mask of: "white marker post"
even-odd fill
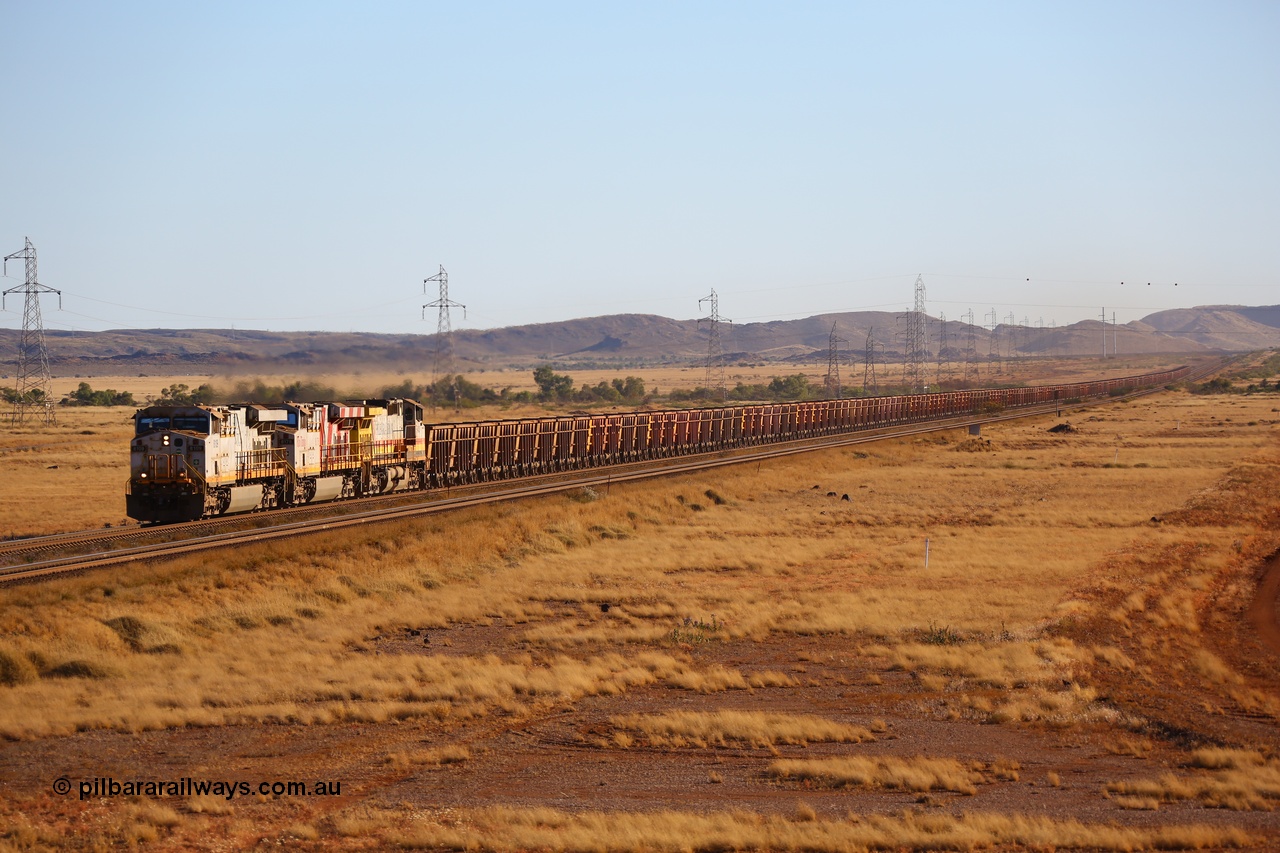
[[[928,537],[926,537],[925,542],[925,558],[924,567],[927,569],[929,565],[930,549],[930,541]]]

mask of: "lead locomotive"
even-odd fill
[[[290,403],[277,405],[183,406],[153,406],[137,411],[131,453],[131,476],[126,494],[127,515],[142,522],[175,522],[228,513],[281,507],[421,487],[426,458],[421,406],[413,401],[394,399],[345,403]]]

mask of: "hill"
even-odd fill
[[[303,372],[377,365],[392,368],[429,364],[436,344],[432,335],[196,329],[152,329],[97,332],[48,331],[47,338],[51,367],[58,374],[98,375],[171,368],[244,372],[290,368]],[[1003,357],[1088,355],[1101,351],[1105,333],[1108,351],[1127,353],[1197,353],[1211,350],[1246,351],[1280,346],[1280,306],[1207,306],[1161,311],[1125,325],[1105,328],[1099,321],[1086,321],[1063,327],[1039,328],[1000,325],[993,331],[952,320],[946,325],[946,351],[956,361],[970,348],[982,359],[998,350]],[[458,330],[453,338],[461,369],[482,366],[525,366],[546,362],[574,366],[599,365],[682,364],[702,358],[707,348],[707,331],[695,320],[678,320],[647,314],[621,314],[484,330]],[[823,359],[834,324],[846,353],[862,354],[871,335],[887,360],[902,358],[900,316],[885,311],[820,314],[808,318],[724,326],[722,336],[724,350],[733,360],[755,362]],[[0,373],[11,373],[20,331],[0,329]],[[929,318],[930,348],[936,351],[942,324]]]

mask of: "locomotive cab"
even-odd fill
[[[197,406],[153,406],[138,411],[135,416],[135,435],[131,444],[130,478],[126,492],[126,510],[128,516],[142,522],[160,523],[196,520],[204,514],[207,486],[204,468],[207,442],[217,429],[217,419],[209,409]]]

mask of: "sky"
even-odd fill
[[[1113,312],[1121,324],[1169,307],[1280,303],[1280,4],[1273,2],[581,2],[28,2],[0,0],[0,255],[36,245],[41,283],[63,291],[42,304],[47,329],[226,328],[434,333],[437,285],[423,280],[447,269],[455,328],[487,328],[619,313],[649,313],[686,320],[707,313],[699,299],[716,291],[721,315],[740,324],[838,311],[907,309],[921,275],[933,316],[996,315],[1060,325]],[[22,326],[21,296],[7,296],[0,327]],[[23,285],[22,262],[9,261],[3,289]]]

